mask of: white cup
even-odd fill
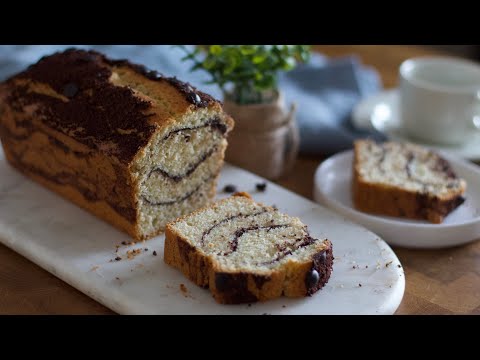
[[[400,65],[400,115],[404,128],[409,136],[428,142],[450,145],[457,145],[465,142],[472,133],[480,130],[480,65],[464,60],[446,57],[423,57],[408,59]]]

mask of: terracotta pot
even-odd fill
[[[235,119],[235,128],[230,134],[228,139],[229,143],[226,154],[227,161],[269,179],[277,179],[291,168],[298,154],[299,142],[299,135],[295,119],[295,104],[288,110],[285,106],[281,92],[273,103],[264,104],[239,105],[228,100],[224,101],[224,109]]]

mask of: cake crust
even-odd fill
[[[206,128],[224,138],[232,128],[233,120],[222,111],[221,103],[190,85],[124,60],[110,60],[98,52],[71,49],[43,58],[26,70],[10,78],[0,85],[0,137],[7,160],[14,167],[32,179],[127,233],[136,240],[149,238],[163,231],[163,227],[144,233],[140,228],[140,214],[139,203],[144,201],[138,191],[143,180],[140,171],[151,154],[147,151],[156,147],[157,140],[180,133]],[[214,198],[216,178],[222,162],[226,143],[224,139],[205,159],[192,164],[191,174],[207,160],[214,161],[218,169],[207,182],[195,189],[206,199],[194,201],[204,204]],[[210,120],[187,128],[181,126],[187,117],[195,118],[196,114]],[[174,173],[169,180],[173,184],[182,180]],[[164,171],[164,177],[168,178],[169,173]]]
[[[221,265],[192,245],[175,230],[174,224],[186,219],[190,214],[167,225],[165,242],[164,262],[180,270],[188,278],[199,286],[209,289],[218,303],[227,304],[249,303],[259,301],[267,301],[284,295],[288,297],[299,297],[310,296],[323,287],[330,278],[334,259],[332,249],[332,243],[328,240],[324,240],[323,245],[312,257],[303,262],[291,261],[287,262],[279,268],[265,273],[242,271],[226,271]],[[233,196],[247,197],[251,200],[249,193],[237,193]],[[218,207],[221,203],[229,199],[225,199],[213,205]],[[193,215],[201,213],[203,208],[191,214]]]
[[[370,213],[389,216],[425,220],[436,224],[441,223],[448,214],[459,206],[464,203],[465,199],[463,196],[466,188],[466,184],[463,179],[458,179],[446,160],[438,156],[437,157],[438,168],[447,175],[450,179],[458,181],[460,185],[438,196],[426,192],[409,190],[402,187],[389,184],[376,183],[366,180],[361,174],[361,164],[359,160],[360,156],[361,147],[369,143],[376,144],[368,140],[357,140],[354,145],[354,154],[352,187],[353,201],[354,205],[358,210]]]

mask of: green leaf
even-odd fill
[[[210,53],[213,55],[219,55],[222,51],[222,47],[219,45],[211,45],[209,49]]]

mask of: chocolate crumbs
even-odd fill
[[[153,256],[157,256],[157,252],[155,251],[153,251]]]
[[[264,192],[265,191],[267,187],[267,183],[265,182],[261,182],[263,183],[257,183],[256,185],[256,189],[261,192]]]
[[[234,185],[229,184],[225,186],[223,190],[226,193],[233,193],[237,191],[237,187]]]

